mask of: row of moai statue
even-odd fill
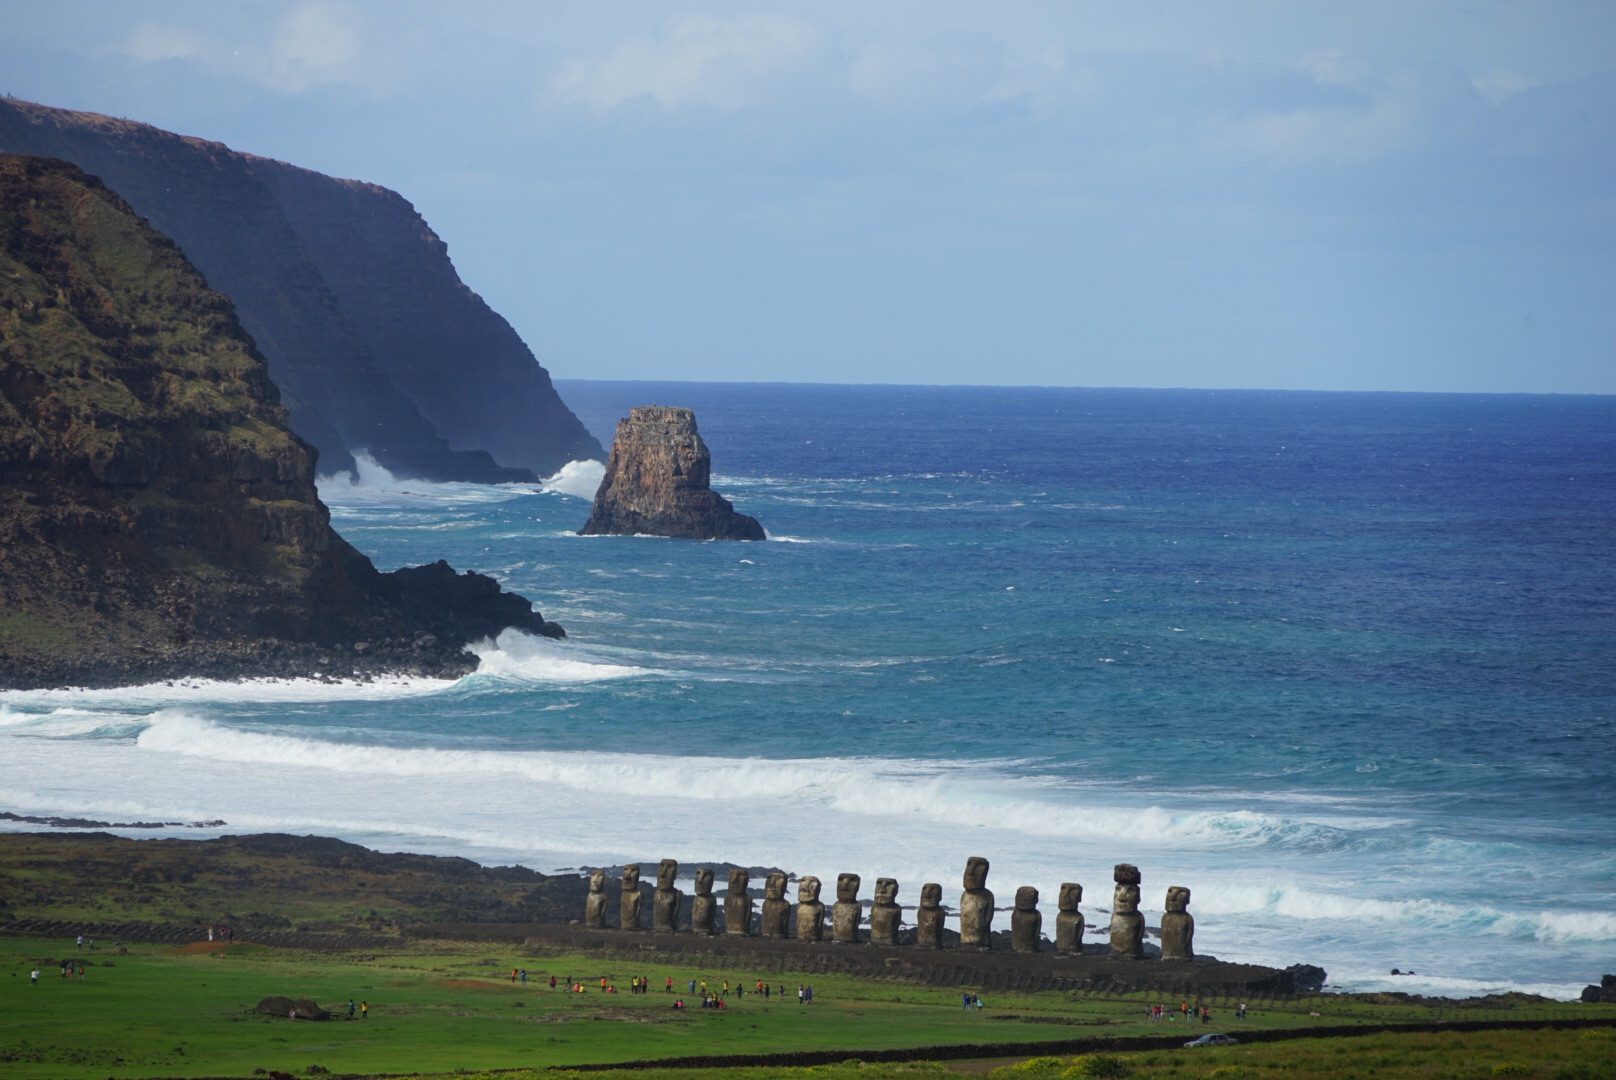
[[[820,879],[812,876],[800,878],[796,911],[785,898],[787,875],[776,870],[766,877],[758,934],[766,938],[788,938],[817,942],[826,940]],[[1114,867],[1114,892],[1109,943],[1112,957],[1144,958],[1145,919],[1139,910],[1141,875],[1137,867],[1124,863]],[[986,888],[989,860],[974,856],[967,861],[958,911],[961,948],[990,949],[995,896]],[[1162,960],[1193,960],[1194,919],[1187,911],[1191,890],[1175,885],[1168,889],[1160,933]],[[862,882],[858,874],[840,874],[836,886],[837,899],[830,909],[830,941],[849,944],[860,943],[864,909],[857,896]],[[899,885],[894,878],[878,878],[868,916],[870,945],[898,946],[902,909],[896,902]],[[1043,941],[1038,889],[1025,885],[1017,890],[1011,921],[1011,945],[1016,952],[1039,952]],[[684,895],[674,887],[679,864],[672,859],[660,861],[652,903],[652,930],[659,932],[678,931]],[[1054,947],[1061,953],[1082,953],[1085,921],[1078,907],[1084,894],[1081,884],[1061,884]],[[738,936],[753,935],[754,900],[749,893],[750,872],[732,869],[723,903],[725,933]],[[922,948],[942,948],[944,916],[941,884],[923,884],[916,916],[915,945]],[[718,899],[712,895],[713,872],[705,867],[696,871],[690,931],[715,934]],[[627,865],[622,872],[618,925],[626,929],[640,928],[642,899],[639,866]],[[593,929],[606,929],[607,901],[604,870],[591,873],[584,926]]]

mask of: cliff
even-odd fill
[[[99,177],[176,244],[215,288],[233,298],[239,319],[263,354],[291,412],[292,429],[319,449],[324,473],[353,468],[352,454],[363,450],[397,475],[484,482],[526,480],[556,471],[570,459],[601,456],[601,448],[559,399],[546,374],[507,324],[459,281],[441,243],[405,200],[382,187],[333,179],[143,124],[0,99],[0,151],[62,158]]]
[[[629,417],[619,421],[606,470],[581,535],[653,535],[698,539],[765,540],[765,532],[755,518],[736,513],[728,501],[710,489],[710,452],[699,435],[692,410],[674,407],[650,406],[631,408]]]
[[[476,666],[462,646],[510,627],[557,637],[563,633],[491,579],[438,564],[382,574],[334,532],[314,487],[314,453],[289,429],[265,360],[238,322],[228,298],[212,290],[169,240],[154,231],[100,181],[59,160],[0,155],[0,686],[105,685],[184,675],[303,675],[387,671],[455,675]]]

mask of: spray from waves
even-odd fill
[[[433,506],[451,503],[483,503],[503,501],[515,496],[546,490],[523,484],[482,484],[454,481],[436,481],[414,478],[399,478],[363,450],[354,454],[357,472],[344,471],[316,477],[320,499],[333,508],[372,506],[427,505]]]
[[[17,710],[6,704],[0,704],[0,736],[58,739],[86,738],[132,737],[146,725],[145,717],[120,713],[85,710],[69,707],[40,712]]]
[[[181,702],[189,704],[254,702],[275,703],[302,703],[350,700],[379,700],[436,694],[456,686],[455,681],[408,676],[378,676],[366,680],[256,679],[237,682],[203,679],[187,679],[125,687],[95,689],[77,688],[0,692],[0,709],[10,705],[25,709],[44,709],[80,706],[109,710],[150,709]]]
[[[479,660],[479,668],[462,682],[496,680],[514,683],[583,683],[632,677],[667,675],[672,673],[658,669],[610,661],[603,658],[603,650],[562,643],[512,630],[505,630],[493,642],[486,639],[467,647]]]
[[[541,486],[544,491],[564,494],[592,501],[605,475],[605,464],[592,459],[569,461],[562,469],[544,481]]]

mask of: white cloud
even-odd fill
[[[1226,151],[1283,165],[1356,163],[1381,158],[1418,140],[1425,131],[1429,112],[1425,85],[1415,73],[1400,71],[1363,87],[1357,101],[1345,104],[1310,105],[1217,119],[1211,124],[1212,141]],[[1343,85],[1342,80],[1350,78],[1353,85],[1370,82],[1368,76],[1353,69],[1327,64],[1321,78],[1318,69],[1309,69],[1309,74],[1327,85]]]
[[[265,80],[271,88],[289,93],[297,93],[319,84],[334,82],[358,82],[363,49],[363,23],[355,11],[344,6],[322,3],[309,3],[290,10],[275,30],[268,53]]]
[[[1491,102],[1497,104],[1517,94],[1542,84],[1536,78],[1503,68],[1495,68],[1482,75],[1472,77],[1471,82],[1477,93]]]
[[[182,28],[147,22],[137,26],[130,36],[124,51],[136,60],[147,63],[186,59],[197,59],[203,57],[207,50],[207,43],[200,35]]]

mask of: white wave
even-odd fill
[[[379,676],[368,680],[250,679],[237,682],[207,679],[183,679],[125,687],[89,689],[75,688],[18,691],[0,689],[0,709],[9,704],[25,708],[58,707],[71,703],[100,708],[152,708],[177,703],[243,702],[290,703],[354,700],[376,700],[433,694],[452,688],[456,681],[410,676]]]
[[[570,461],[559,471],[541,483],[542,490],[569,495],[592,501],[604,477],[605,465],[601,462],[592,459]]]
[[[1398,992],[1449,998],[1466,998],[1508,993],[1532,994],[1563,1001],[1578,1000],[1582,984],[1476,978],[1435,974],[1391,975],[1386,972],[1374,972],[1352,969],[1329,973],[1330,984],[1352,993]]]
[[[810,544],[819,542],[811,539],[786,535],[778,535],[770,534],[765,530],[767,540],[773,542],[800,544]]]
[[[493,642],[486,639],[467,647],[479,660],[478,670],[469,678],[488,677],[527,682],[558,683],[580,683],[640,676],[653,676],[670,674],[658,669],[606,661],[604,651],[534,636],[513,630],[505,630]]]
[[[399,478],[364,451],[354,454],[358,473],[345,471],[319,476],[316,480],[319,498],[335,510],[368,506],[435,505],[450,503],[482,503],[504,501],[516,496],[536,493],[547,489],[529,484],[484,484],[456,481],[435,481],[417,478]]]

